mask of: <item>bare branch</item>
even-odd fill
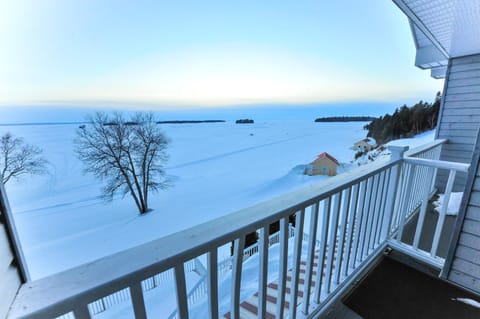
[[[121,113],[114,113],[110,115],[103,113],[97,113],[89,119],[90,124],[79,128],[75,142],[77,157],[85,163],[85,171],[106,182],[103,192],[105,200],[111,200],[116,193],[127,194],[131,195],[140,213],[148,212],[148,192],[166,188],[168,184],[165,179],[164,164],[168,158],[166,151],[168,144],[168,140],[161,131],[155,120],[153,113],[137,113],[127,121]]]
[[[0,137],[0,169],[2,181],[5,184],[13,178],[18,179],[23,175],[29,174],[32,175],[36,175],[45,174],[47,171],[46,166],[48,162],[42,155],[42,150],[38,147],[28,144],[26,144],[22,138],[16,137],[9,133],[7,133]]]

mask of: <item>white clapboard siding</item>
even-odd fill
[[[14,263],[15,255],[13,252],[7,227],[3,213],[8,206],[3,200],[7,197],[2,196],[4,191],[3,187],[0,187],[0,318],[5,318],[16,295],[21,284],[21,277],[17,268],[16,263]]]
[[[477,134],[480,127],[480,55],[462,57],[452,59],[448,68],[444,95],[442,103],[437,131],[437,138],[448,139],[448,143],[442,150],[440,159],[443,160],[470,163],[472,156]],[[454,191],[463,191],[466,180],[466,175],[460,173],[454,185]],[[438,174],[437,185],[442,191],[443,189],[449,172],[440,170]]]
[[[5,270],[0,274],[0,318],[6,318],[6,316],[12,303],[15,296],[21,284],[20,276],[18,272],[17,268],[12,265]]]
[[[453,282],[470,290],[480,293],[480,189],[480,164],[478,163],[480,158],[480,141],[477,141],[472,156],[472,165],[466,182],[466,186],[456,228],[453,235],[450,249],[445,266],[445,272],[442,276]]]

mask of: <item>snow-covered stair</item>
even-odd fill
[[[275,319],[276,307],[278,292],[278,279],[268,284],[267,288],[266,307],[266,319]],[[254,319],[258,318],[258,292],[247,300],[242,302],[240,305],[240,319]],[[300,265],[298,287],[297,292],[298,300],[298,304],[302,304],[304,286],[306,271],[306,261],[301,261]],[[292,274],[292,270],[290,269],[287,274],[287,282],[285,292],[285,300],[284,309],[285,317],[288,317],[288,310],[290,306],[289,299],[290,301]],[[312,279],[315,279],[318,259],[318,255],[315,253]],[[231,313],[229,312],[222,317],[225,319],[231,319]],[[312,292],[315,285],[315,281],[312,281]]]

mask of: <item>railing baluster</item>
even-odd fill
[[[396,192],[393,194],[393,202],[390,203],[394,204],[392,207],[392,213],[390,217],[391,218],[389,226],[390,226],[389,230],[388,235],[392,234],[398,228],[398,224],[401,207],[401,203],[404,190],[405,176],[406,165],[402,163],[396,167],[397,171],[396,177],[397,176],[395,188]]]
[[[326,266],[326,275],[325,273],[326,280],[326,284],[325,291],[327,294],[331,292],[331,287],[333,279],[332,273],[334,264],[334,256],[336,244],[338,223],[340,204],[342,193],[340,192],[333,195],[333,209],[331,213],[332,215],[331,222],[329,226],[329,233],[328,248]]]
[[[419,244],[424,223],[425,220],[428,203],[430,196],[430,190],[429,188],[425,188],[424,190],[422,202],[415,232],[413,244],[414,249],[418,249]],[[433,177],[433,168],[425,167],[429,170],[429,174],[427,176],[427,181],[431,180]]]
[[[356,213],[358,202],[359,184],[354,184],[352,190],[352,198],[350,202],[348,223],[347,238],[346,242],[347,246],[343,259],[341,274],[345,277],[348,275],[348,270],[350,263],[350,257],[352,253],[353,249],[353,244],[352,240],[353,236]]]
[[[276,318],[283,318],[284,314],[285,296],[287,271],[288,271],[287,267],[288,255],[288,217],[283,217],[285,218],[280,219],[280,260],[279,271],[278,290],[276,310]]]
[[[362,220],[359,239],[358,244],[358,248],[356,257],[356,261],[363,261],[363,252],[365,243],[366,231],[370,214],[369,210],[372,194],[373,181],[373,177],[370,177],[367,181],[364,204],[363,209]]]
[[[372,229],[371,234],[369,240],[368,248],[368,252],[369,252],[375,248],[375,243],[378,227],[379,220],[382,213],[382,208],[381,206],[383,198],[384,190],[384,185],[386,172],[384,171],[379,174],[379,182],[377,190],[376,200],[374,214]]]
[[[337,286],[340,281],[340,276],[342,265],[346,262],[343,258],[344,254],[343,254],[345,242],[345,236],[347,224],[348,210],[350,205],[350,201],[351,187],[344,190],[342,201],[340,219],[339,226],[340,230],[338,238],[339,244],[338,242],[338,247],[336,255],[337,257],[334,276],[334,282]]]
[[[303,297],[302,310],[303,314],[307,315],[309,311],[310,301],[310,292],[312,284],[312,278],[316,244],[318,222],[319,204],[320,203],[316,203],[311,206],[310,221],[308,248],[306,266],[306,270],[304,284]],[[319,281],[317,280],[316,284],[319,285]]]
[[[322,224],[321,223],[320,240],[319,255],[317,267],[316,282],[314,294],[314,302],[319,304],[321,300],[321,292],[323,291],[324,279],[324,274],[323,276],[325,266],[327,241],[328,227],[330,220],[330,216],[331,198],[329,197],[323,201],[323,211],[321,220]]]
[[[218,262],[218,258],[217,247],[209,251],[207,255],[207,267],[208,271],[207,276],[207,289],[209,298],[208,299],[208,303],[209,319],[218,319],[218,266],[217,268]]]
[[[131,298],[133,306],[134,313],[136,319],[145,319],[147,318],[145,305],[142,287],[141,285],[141,281],[134,283],[131,287],[130,285]]]
[[[233,319],[240,319],[240,298],[241,278],[243,258],[243,253],[245,242],[245,235],[242,235],[234,241],[234,253],[233,260],[232,279],[231,304],[231,314]]]
[[[177,306],[179,317],[183,319],[188,319],[189,314],[188,313],[188,306],[186,286],[185,278],[185,274],[183,262],[181,262],[174,267],[175,282],[176,288],[176,292]]]
[[[370,193],[371,194],[368,201],[367,217],[367,222],[365,235],[363,238],[363,243],[361,257],[363,262],[369,252],[369,243],[371,235],[373,223],[376,207],[376,200],[378,196],[379,178],[379,174],[372,176],[372,185]]]
[[[435,230],[433,241],[431,249],[431,256],[436,257],[437,252],[440,238],[444,223],[452,190],[456,174],[456,170],[450,170],[449,177],[447,183],[446,189],[444,195],[442,206],[438,217],[437,224]]]
[[[399,211],[400,217],[398,232],[396,238],[398,242],[401,242],[404,228],[407,216],[407,211],[404,209],[407,207],[406,203],[409,198],[409,196],[411,192],[411,188],[413,176],[414,176],[416,171],[416,167],[417,166],[409,164],[410,167],[408,175],[407,182],[405,186],[404,193],[402,200],[401,210]]]
[[[380,210],[380,217],[378,223],[378,228],[376,232],[374,244],[375,242],[375,245],[379,245],[381,243],[382,239],[382,234],[384,226],[385,227],[389,227],[384,225],[385,218],[387,218],[388,212],[387,201],[391,175],[392,171],[392,168],[391,168],[387,170],[386,169],[385,173],[382,192],[382,200]]]
[[[302,252],[303,226],[304,228],[304,218],[305,208],[296,213],[295,226],[294,251],[292,270],[291,274],[290,295],[289,318],[295,319],[297,310],[298,290],[299,275],[301,254]]]
[[[73,311],[75,318],[76,319],[90,319],[92,318],[87,305],[80,305],[82,306],[77,306]]]
[[[265,226],[260,229],[259,248],[260,257],[259,272],[258,312],[258,319],[266,318],[266,306],[267,296],[268,274],[268,249],[269,227]]]
[[[359,187],[359,202],[357,206],[356,220],[355,224],[354,235],[354,239],[352,247],[352,254],[351,254],[349,267],[353,269],[356,267],[357,258],[361,232],[363,221],[363,216],[365,197],[367,185],[367,181],[365,180],[360,182]]]
[[[398,204],[398,191],[399,181],[401,178],[401,163],[391,168],[388,182],[386,202],[385,213],[385,217],[383,221],[382,230],[379,241],[381,241],[389,237],[392,230],[392,223],[394,223],[395,216],[395,209]]]

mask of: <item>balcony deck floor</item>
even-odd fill
[[[410,319],[423,318],[448,319],[452,318],[463,319],[480,318],[480,309],[456,300],[456,298],[468,298],[480,303],[480,298],[445,282],[420,272],[393,260],[385,258],[367,277],[345,302],[346,305],[365,319],[385,318],[394,319]]]
[[[420,250],[430,251],[439,214],[435,211],[431,203],[429,203],[425,218],[419,245]],[[437,255],[443,258],[446,257],[449,247],[451,235],[455,226],[456,216],[446,215],[445,221],[440,238]],[[413,243],[419,214],[417,213],[405,226],[402,238],[402,242],[410,245]]]

